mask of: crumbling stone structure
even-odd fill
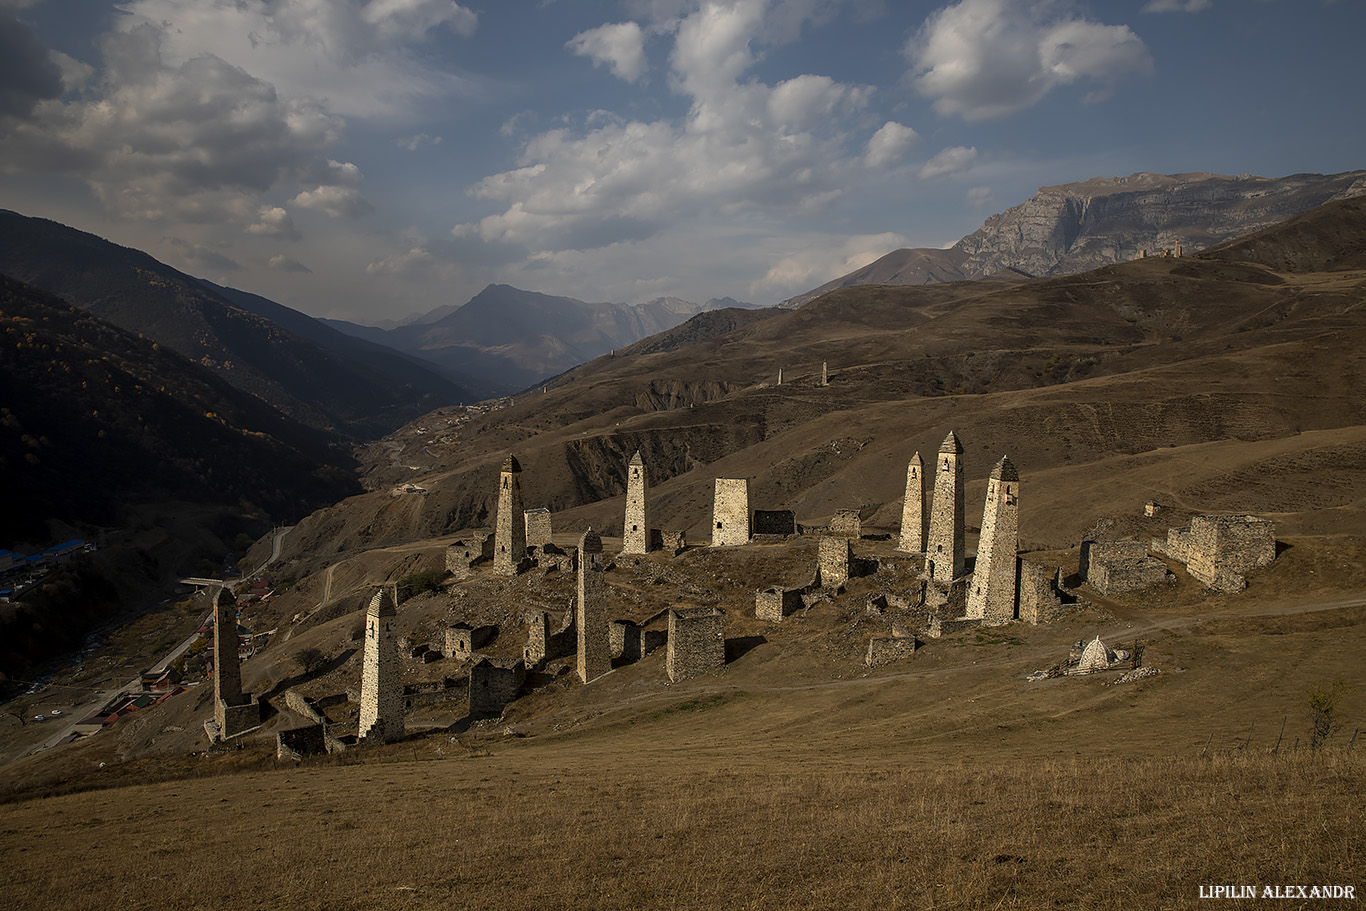
[[[491,536],[487,536],[478,543],[473,545],[459,540],[448,546],[445,551],[445,565],[447,570],[456,580],[469,578],[472,573],[472,567],[484,559],[491,557]]]
[[[327,751],[323,724],[316,723],[277,732],[277,759],[301,760],[307,756],[321,754]]]
[[[795,514],[790,510],[754,510],[753,515],[753,536],[777,536],[786,537],[796,534]]]
[[[524,511],[525,539],[526,546],[542,547],[552,541],[552,517],[549,508],[538,508]]]
[[[508,704],[516,698],[526,677],[526,667],[522,660],[511,661],[483,658],[471,667],[468,680],[469,702],[469,712],[471,716],[492,714],[500,716]]]
[[[643,554],[648,552],[651,544],[649,528],[647,522],[646,491],[647,482],[645,468],[641,454],[638,449],[629,463],[627,471],[627,486],[623,532],[623,553],[632,554]]]
[[[526,615],[528,626],[528,639],[523,652],[525,663],[533,667],[574,654],[577,649],[576,611],[572,608],[567,610],[560,625],[552,631],[549,613],[544,611],[529,611]]]
[[[725,650],[723,627],[724,612],[718,608],[694,608],[690,609],[670,609],[668,617],[668,631],[666,668],[670,681],[675,682],[724,668]]]
[[[750,529],[747,479],[716,478],[715,482],[712,530],[712,546],[740,545],[749,543]]]
[[[498,630],[496,626],[488,625],[476,627],[462,621],[447,628],[444,632],[441,654],[448,659],[462,660],[469,659],[475,651],[490,642],[497,634]]]
[[[1153,549],[1185,564],[1191,575],[1211,589],[1224,592],[1237,592],[1246,587],[1245,572],[1272,563],[1276,555],[1274,522],[1254,515],[1207,515],[1194,517],[1188,527],[1169,530],[1166,542],[1155,540]]]
[[[367,610],[360,696],[358,739],[362,742],[390,743],[403,739],[405,732],[404,708],[396,628],[398,611],[388,588],[382,588],[374,595]]]
[[[985,626],[997,626],[1015,619],[1018,540],[1018,511],[1019,475],[1009,458],[1003,456],[990,473],[976,563],[967,597],[966,616],[983,620]]]
[[[604,575],[601,537],[590,528],[581,537],[579,544],[579,555],[577,595],[577,668],[580,679],[586,683],[611,670],[610,642],[606,609],[606,585]]]
[[[206,725],[210,740],[226,740],[258,727],[261,723],[259,703],[249,694],[243,694],[241,690],[236,596],[228,587],[219,585],[212,593],[214,612],[214,716],[211,726]]]
[[[848,509],[839,509],[833,516],[828,527],[828,534],[857,540],[861,537],[861,518],[858,510]]]
[[[660,547],[676,556],[684,552],[687,548],[685,532],[680,530],[663,530],[661,534]]]
[[[1018,617],[1021,621],[1033,624],[1049,623],[1059,619],[1063,611],[1062,602],[1057,584],[1057,575],[1048,568],[1021,558],[1018,564]]]
[[[898,550],[910,553],[922,553],[925,549],[924,514],[923,462],[917,451],[908,463],[905,493],[899,540]]]
[[[509,455],[502,465],[500,473],[498,508],[495,529],[495,551],[493,557],[494,571],[500,575],[515,575],[524,568],[523,562],[526,556],[526,531],[520,478],[521,468],[515,457]]]
[[[638,624],[633,621],[624,619],[611,621],[609,625],[610,649],[613,658],[620,658],[628,662],[636,662],[666,642],[667,636],[666,631],[647,629],[645,625]]]
[[[866,666],[872,668],[882,666],[912,656],[923,644],[913,636],[887,636],[870,638],[865,661]]]
[[[852,550],[850,540],[844,537],[822,536],[818,546],[818,569],[820,584],[825,587],[836,588],[844,585],[849,580],[852,557]]]
[[[927,560],[931,581],[946,585],[964,574],[965,566],[964,488],[962,459],[963,448],[955,433],[951,431],[939,449],[927,548]]]
[[[1084,541],[1081,550],[1080,570],[1082,577],[1099,593],[1107,596],[1149,587],[1166,582],[1170,574],[1162,561],[1150,556],[1145,542],[1130,539],[1107,542]]]
[[[759,619],[774,622],[780,622],[788,615],[801,608],[803,603],[801,597],[806,587],[787,588],[775,586],[770,588],[756,591],[755,617]]]

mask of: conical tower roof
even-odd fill
[[[643,466],[643,459],[640,451],[637,449],[629,464],[632,466]]]
[[[509,455],[504,461],[501,468],[501,472],[515,472],[520,473],[522,469],[515,456]]]
[[[580,553],[601,553],[603,549],[601,537],[591,527],[581,536],[579,544]]]
[[[374,617],[389,617],[396,616],[396,607],[390,591],[387,587],[381,589],[373,596],[368,609],[368,615]]]
[[[1019,475],[1017,470],[1013,464],[1007,456],[1003,456],[990,473],[990,479],[1001,481],[1019,481]]]
[[[962,455],[964,450],[955,432],[950,431],[939,450],[940,454],[949,454]]]

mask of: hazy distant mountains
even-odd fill
[[[682,324],[697,313],[718,309],[754,307],[729,298],[709,300],[702,305],[667,296],[642,304],[592,303],[495,284],[487,287],[460,308],[442,307],[410,323],[387,330],[328,319],[328,325],[362,338],[426,359],[446,369],[479,378],[498,393],[514,392],[614,350]]]
[[[0,273],[63,298],[68,303],[176,351],[305,424],[335,433],[366,438],[377,436],[441,404],[473,400],[474,395],[433,368],[387,349],[365,344],[304,315],[263,298],[201,282],[142,253],[57,223],[0,210]]]
[[[1303,174],[1273,179],[1245,176],[1232,177],[1203,173],[1168,175],[1141,173],[1121,178],[1101,178],[1040,189],[1031,199],[988,219],[982,228],[947,249],[920,248],[895,250],[873,263],[780,304],[792,309],[837,288],[863,284],[911,285],[970,279],[1045,276],[1072,274],[1136,258],[1144,250],[1155,253],[1181,246],[1189,254],[1229,239],[1271,226],[1332,201],[1366,193],[1366,170],[1330,175]]]

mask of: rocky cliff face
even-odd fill
[[[1071,274],[1177,248],[1189,254],[1221,242],[1268,227],[1337,199],[1366,194],[1366,170],[1332,175],[1304,174],[1275,179],[1195,173],[1168,175],[1142,173],[1120,178],[1104,178],[1040,189],[1031,199],[988,219],[980,229],[947,250],[898,250],[866,267],[783,303],[782,307],[797,307],[835,288],[864,283],[909,284],[991,277],[1009,269],[1033,276]],[[900,268],[905,262],[934,260],[938,270]]]

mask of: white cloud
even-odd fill
[[[208,270],[218,273],[241,270],[241,265],[230,257],[206,246],[188,241],[178,237],[167,237],[163,242],[177,254],[183,265],[191,271]]]
[[[666,224],[708,213],[734,217],[750,211],[786,215],[818,212],[841,194],[851,174],[869,163],[860,119],[874,91],[870,87],[840,83],[826,76],[806,74],[771,85],[745,76],[763,50],[786,36],[796,37],[795,21],[827,12],[834,4],[812,0],[772,4],[766,0],[707,1],[676,24],[669,86],[690,98],[689,110],[682,120],[626,121],[589,115],[580,129],[561,127],[531,136],[524,144],[516,168],[488,176],[469,189],[472,196],[499,204],[500,211],[453,229],[454,236],[521,245],[533,251],[584,250],[649,236]],[[891,153],[911,137],[891,129],[875,145],[874,167],[891,163]]]
[[[958,146],[944,149],[924,164],[918,172],[918,176],[923,179],[927,179],[965,170],[970,167],[977,157],[977,151],[975,147],[966,147]]]
[[[393,254],[380,260],[369,263],[365,270],[368,275],[387,276],[403,278],[415,278],[428,271],[435,265],[435,260],[431,252],[425,247],[415,247],[408,250]]]
[[[646,68],[646,59],[644,51],[644,32],[636,22],[625,22],[605,25],[578,34],[565,45],[572,53],[591,58],[595,66],[606,64],[612,74],[628,82],[636,82],[644,75]]]
[[[803,238],[805,244],[800,253],[783,257],[772,266],[762,279],[752,284],[749,293],[759,298],[785,298],[804,292],[869,264],[892,251],[907,246],[907,240],[901,234],[889,233],[844,237],[824,235]]]
[[[405,137],[401,137],[395,140],[395,145],[410,152],[415,151],[425,145],[429,145],[433,146],[441,144],[443,140],[442,136],[433,136],[426,133],[418,133],[413,135]]]
[[[336,185],[319,185],[294,197],[290,202],[301,207],[321,212],[332,217],[359,217],[370,214],[374,211],[373,207],[360,193],[356,188]]]
[[[290,215],[284,208],[276,206],[263,206],[259,211],[257,220],[245,228],[246,233],[253,235],[297,241],[301,239],[301,235],[295,226]]]
[[[969,188],[967,192],[966,197],[968,203],[975,208],[979,208],[987,206],[995,201],[995,197],[990,187],[982,186]]]
[[[350,116],[392,116],[410,111],[419,100],[477,94],[476,79],[437,67],[430,56],[421,55],[414,46],[442,25],[459,35],[472,35],[478,19],[473,12],[448,0],[227,0],[130,0],[122,5],[121,29],[129,31],[146,24],[165,31],[163,53],[172,65],[208,53],[241,68],[275,87],[286,98],[308,98],[326,105],[330,112]]]
[[[933,14],[907,44],[906,53],[913,63],[914,84],[921,94],[933,99],[936,112],[975,121],[1005,116],[1032,106],[1055,88],[1081,80],[1094,80],[1107,88],[1122,77],[1151,71],[1152,61],[1145,45],[1126,25],[1111,26],[1059,14],[1066,9],[1054,0],[962,0]]]
[[[1211,6],[1211,0],[1151,0],[1142,8],[1141,12],[1146,13],[1181,12],[1191,13],[1203,11]]]
[[[918,144],[921,139],[914,129],[889,120],[868,140],[864,161],[866,166],[875,169],[897,164],[901,161],[906,151]]]
[[[268,268],[279,271],[295,273],[312,274],[312,270],[293,258],[283,255],[275,255],[270,258],[267,263]]]

